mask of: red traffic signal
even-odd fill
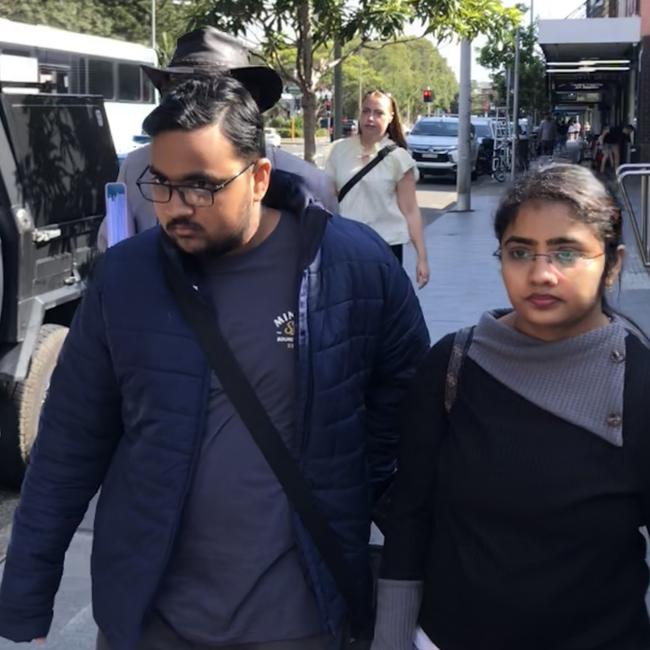
[[[425,90],[424,88],[422,95],[424,104],[425,103],[431,103],[433,100],[432,93],[431,89],[427,88]]]

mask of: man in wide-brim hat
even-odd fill
[[[203,27],[185,34],[178,39],[176,49],[168,66],[159,68],[145,65],[141,67],[161,94],[178,83],[194,77],[228,74],[237,79],[250,93],[262,112],[274,106],[281,97],[283,86],[281,77],[271,68],[250,63],[248,50],[239,40],[212,27]],[[122,164],[117,181],[125,183],[127,190],[128,231],[134,235],[155,225],[157,220],[151,203],[144,200],[135,183],[150,163],[150,147],[146,145],[131,152]],[[277,147],[268,145],[265,150],[274,168],[300,175],[307,186],[324,207],[333,212],[338,212],[338,203],[333,186],[325,174],[313,165]],[[108,242],[106,221],[103,221],[98,236],[98,246],[102,251],[115,242]]]

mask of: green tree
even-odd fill
[[[151,45],[151,0],[22,0],[18,3],[13,0],[0,0],[0,16],[11,20],[33,24],[40,24],[82,33],[114,38],[147,45]],[[156,0],[156,41],[159,58],[164,64],[175,47],[176,38],[185,32],[193,9],[192,3],[175,3],[171,0]]]
[[[112,36],[113,22],[112,17],[101,9],[98,2],[94,0],[22,0],[18,3],[13,0],[0,0],[0,16],[7,19],[32,24],[41,24],[68,30],[103,36]]]
[[[536,24],[520,31],[519,101],[520,116],[547,110],[548,104],[546,89],[546,73],[544,61],[538,51],[537,46],[537,29]],[[493,40],[482,48],[479,53],[478,62],[492,72],[491,76],[495,89],[503,102],[506,95],[506,70],[514,68],[515,50],[515,32],[506,34],[501,40]]]
[[[516,9],[505,9],[499,0],[360,0],[354,3],[343,0],[198,0],[194,5],[193,26],[210,24],[235,35],[255,33],[260,35],[260,52],[267,62],[280,70],[286,80],[294,82],[301,89],[304,118],[305,160],[313,161],[315,150],[315,130],[318,107],[316,91],[322,84],[323,77],[336,62],[331,45],[336,38],[344,44],[357,40],[359,48],[372,41],[395,41],[401,36],[407,23],[419,20],[425,24],[427,33],[439,38],[455,34],[472,38],[479,33],[494,33],[498,36],[519,21],[520,12]],[[296,56],[290,67],[286,65],[286,52],[291,52]],[[349,48],[343,57],[349,57],[357,53],[354,48]],[[326,55],[322,55],[323,48],[328,48]]]
[[[422,100],[422,90],[426,87],[431,87],[434,98],[433,107],[448,110],[458,87],[454,74],[444,59],[428,39],[419,38],[387,45],[377,42],[368,44],[359,51],[354,42],[345,47],[358,52],[346,58],[343,63],[343,116],[348,117],[357,117],[360,99],[367,92],[378,88],[389,92],[395,97],[402,116],[407,122],[412,122],[416,115],[427,112],[427,107]],[[333,81],[333,71],[329,70],[323,77],[322,83],[324,88],[331,88]]]

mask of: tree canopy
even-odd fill
[[[210,24],[235,35],[254,34],[259,38],[258,49],[269,64],[279,69],[285,78],[294,82],[301,89],[305,132],[305,158],[312,161],[315,149],[315,125],[317,110],[316,91],[321,85],[324,77],[338,61],[332,43],[356,44],[346,49],[343,59],[357,55],[360,48],[375,40],[384,43],[399,40],[408,24],[421,22],[427,34],[440,39],[455,35],[470,38],[484,32],[500,40],[520,20],[521,9],[503,7],[500,0],[360,0],[354,3],[344,0],[197,0],[194,6],[194,25]],[[287,60],[287,51],[296,57],[291,61]]]
[[[315,124],[318,107],[315,94],[336,63],[334,41],[346,45],[343,57],[348,75],[347,86],[359,85],[359,69],[363,85],[380,80],[391,88],[408,110],[420,111],[420,96],[423,85],[432,86],[435,106],[447,107],[450,95],[455,93],[455,81],[434,48],[423,41],[416,45],[394,45],[384,50],[361,52],[362,47],[372,43],[399,42],[408,24],[421,24],[426,34],[436,40],[453,36],[472,39],[479,34],[489,34],[494,42],[505,42],[521,15],[521,8],[505,8],[499,0],[310,0],[156,0],[157,20],[157,43],[161,62],[165,63],[179,35],[197,26],[212,25],[232,35],[256,39],[255,50],[268,64],[278,69],[286,80],[294,82],[301,89],[305,128],[305,158],[311,161],[315,150]],[[151,40],[151,0],[20,0],[0,0],[0,14],[12,20],[46,24],[57,27],[148,44]],[[401,70],[392,65],[394,59],[404,66]]]
[[[120,39],[150,46],[152,37],[151,22],[151,0],[22,0],[18,3],[13,0],[0,0],[0,16],[11,20],[33,24],[41,24],[77,32]],[[194,3],[176,3],[171,0],[156,0],[156,37],[158,53],[161,60],[166,60],[175,46],[176,38],[187,30]]]
[[[519,105],[521,115],[533,114],[537,111],[543,111],[547,109],[546,77],[545,64],[537,49],[537,32],[536,25],[520,30]],[[491,77],[499,97],[506,98],[506,69],[514,69],[515,49],[515,35],[512,31],[499,40],[493,40],[482,48],[479,55],[478,62],[487,69],[492,71]]]

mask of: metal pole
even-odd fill
[[[642,219],[642,241],[644,252],[646,256],[646,260],[650,259],[650,240],[649,242],[650,224],[649,195],[648,190],[648,175],[641,175],[641,204],[643,221]]]
[[[514,180],[516,173],[518,146],[519,137],[518,130],[519,96],[519,76],[520,54],[520,32],[518,28],[515,35],[515,53],[514,76],[513,111],[513,133],[512,146],[511,169],[511,179]]]
[[[362,101],[363,101],[362,90],[363,86],[362,85],[362,62],[363,60],[360,55],[359,60],[359,68],[358,73],[359,73],[358,96],[358,108],[359,114],[361,113]]]
[[[472,164],[470,146],[471,126],[471,42],[465,38],[461,43],[459,103],[458,150],[457,183],[457,211],[471,211],[471,182]]]
[[[156,50],[156,0],[152,0],[151,5],[151,31],[152,45],[152,49]]]
[[[507,122],[507,129],[509,132],[510,107],[511,83],[511,71],[510,67],[506,67],[506,97],[505,106]]]
[[[532,28],[532,26],[534,22],[534,0],[530,0],[530,24]]]
[[[342,65],[339,61],[334,68],[334,100],[333,104],[334,112],[334,121],[333,128],[334,139],[338,139],[342,137],[343,98]],[[342,54],[341,42],[337,39],[334,43],[334,58],[340,61]]]

